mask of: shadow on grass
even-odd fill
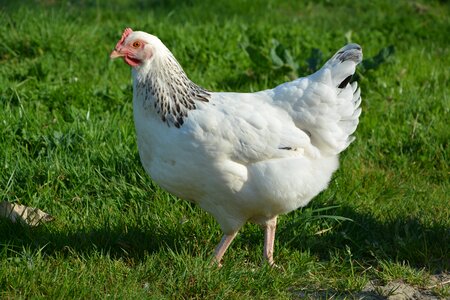
[[[359,213],[348,207],[340,207],[335,214],[351,218],[354,222],[347,221],[338,225],[333,229],[320,236],[301,229],[305,227],[301,218],[289,218],[281,222],[277,234],[277,246],[300,251],[309,250],[311,254],[325,261],[329,260],[332,252],[346,253],[350,250],[353,259],[366,266],[371,266],[380,261],[389,261],[408,262],[412,267],[428,269],[431,273],[450,270],[450,229],[438,224],[428,227],[413,219],[400,219],[382,224],[371,216]],[[143,260],[147,254],[165,252],[170,249],[177,253],[182,249],[193,256],[199,255],[198,251],[212,252],[214,245],[205,240],[196,241],[192,235],[199,235],[193,223],[192,228],[177,226],[169,228],[155,227],[150,224],[139,226],[133,226],[123,223],[117,225],[94,229],[84,229],[74,232],[66,232],[62,229],[55,230],[55,226],[51,224],[36,228],[30,228],[0,220],[0,245],[6,245],[10,249],[18,250],[26,247],[35,250],[42,249],[47,255],[78,253],[89,256],[93,252],[108,253],[111,257],[138,260]],[[257,251],[262,244],[262,232],[258,230],[249,230],[245,226],[232,246],[236,252],[241,247],[248,247],[249,251]]]
[[[401,218],[382,223],[369,214],[362,214],[349,207],[341,207],[336,209],[334,215],[343,216],[354,221],[346,221],[340,224],[336,223],[333,230],[326,232],[322,235],[297,233],[295,229],[302,226],[297,219],[292,219],[284,224],[284,228],[280,228],[278,238],[280,246],[296,249],[308,249],[312,253],[325,260],[329,259],[330,252],[337,251],[351,251],[352,258],[368,266],[382,260],[389,261],[408,262],[412,267],[425,268],[433,272],[439,272],[450,269],[450,228],[440,224],[434,224],[430,226],[425,226],[415,218]]]
[[[52,224],[44,225],[35,228],[20,224],[13,224],[8,221],[0,220],[0,248],[5,246],[14,251],[19,251],[23,248],[29,248],[50,255],[58,254],[67,255],[74,253],[80,254],[88,256],[95,252],[106,253],[114,258],[129,258],[141,260],[148,254],[164,251],[164,249],[180,249],[179,241],[181,236],[176,231],[164,233],[158,232],[148,227],[144,228],[129,226],[126,224],[121,224],[100,228],[81,229],[78,231],[73,231],[55,230]]]

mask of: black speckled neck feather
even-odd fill
[[[196,109],[196,101],[209,102],[211,96],[210,92],[194,83],[189,79],[176,59],[169,53],[149,69],[147,76],[142,77],[142,80],[138,81],[136,86],[138,94],[144,95],[144,102],[143,104],[146,109],[152,108],[160,116],[161,120],[170,126],[173,125],[179,129],[182,125],[190,110]]]

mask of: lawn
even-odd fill
[[[402,282],[442,298],[450,296],[449,284],[433,284],[433,278],[448,275],[450,268],[449,126],[450,94],[450,5],[445,1],[225,1],[114,1],[17,1],[0,0],[0,116],[0,200],[37,207],[52,214],[56,220],[34,228],[0,219],[0,298],[113,298],[136,299],[188,298],[209,299],[357,297],[369,282],[381,285],[391,282]],[[363,48],[366,62],[358,71],[357,77],[362,90],[362,114],[355,141],[341,156],[341,166],[328,188],[307,206],[280,218],[275,249],[275,259],[280,268],[273,269],[261,263],[263,236],[259,226],[248,224],[240,233],[226,254],[223,269],[208,266],[211,253],[221,236],[219,227],[212,217],[194,205],[168,194],[153,183],[140,165],[133,126],[131,77],[129,67],[119,61],[110,61],[109,55],[126,26],[156,34],[171,49],[193,81],[211,90],[249,92],[273,87],[295,76],[307,75],[348,41],[359,43]],[[270,49],[279,44],[288,51],[296,65],[279,67],[270,56]]]

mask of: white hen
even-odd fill
[[[360,112],[360,92],[356,83],[348,84],[356,66],[362,59],[361,47],[356,44],[350,44],[342,48],[318,71],[310,76],[282,84],[273,89],[252,93],[237,93],[211,92],[191,82],[173,55],[156,36],[127,28],[111,54],[111,58],[122,57],[132,68],[134,118],[141,161],[146,171],[156,183],[174,195],[196,203],[213,215],[222,228],[224,235],[215,252],[215,259],[219,264],[226,250],[241,227],[249,220],[265,227],[264,256],[272,266],[275,231],[277,216],[306,205],[313,197],[326,188],[334,171],[338,168],[338,156],[353,140],[352,134],[356,129]]]

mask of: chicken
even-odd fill
[[[260,224],[265,230],[263,256],[270,265],[274,265],[273,254],[277,217],[304,206],[315,196],[326,188],[334,171],[338,168],[338,155],[355,139],[351,136],[357,128],[360,111],[360,91],[355,82],[349,83],[357,65],[362,59],[362,48],[356,44],[349,44],[342,48],[318,71],[310,76],[282,84],[272,89],[250,93],[213,92],[201,87],[190,80],[171,52],[156,36],[126,28],[111,54],[111,58],[121,58],[132,67],[133,87],[133,111],[139,152],[142,165],[153,181],[172,194],[195,203],[212,215],[220,225],[224,235],[214,252],[214,261],[220,265],[222,257],[242,226],[248,221]]]

